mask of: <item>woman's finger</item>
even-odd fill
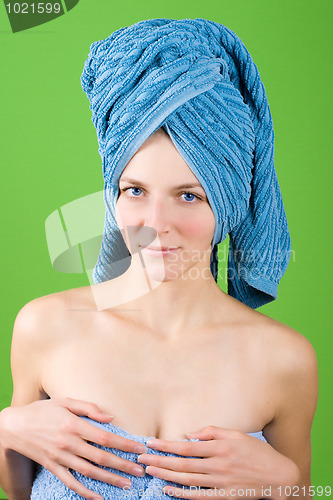
[[[145,445],[134,440],[131,440],[115,434],[109,431],[100,428],[86,421],[80,419],[77,423],[75,427],[75,433],[83,439],[100,445],[109,448],[114,448],[120,450],[137,454],[144,453],[147,451]]]
[[[92,462],[100,466],[108,467],[140,477],[145,476],[145,470],[138,463],[126,460],[110,452],[101,449],[80,440],[72,445],[69,449],[74,454]]]
[[[186,436],[190,438],[197,438],[201,440],[227,439],[239,439],[244,437],[244,433],[240,431],[232,429],[227,429],[215,426],[209,425],[211,426],[207,426],[200,430],[195,432],[186,432]]]
[[[188,458],[172,457],[149,454],[144,454],[138,456],[138,462],[142,464],[156,466],[154,467],[162,468],[179,472],[196,473],[210,473],[209,458]]]
[[[176,454],[189,457],[191,456],[204,457],[208,457],[213,455],[212,442],[200,441],[195,442],[183,441],[173,441],[158,439],[153,439],[147,442],[147,447],[157,450]]]
[[[73,413],[79,416],[87,416],[94,420],[104,422],[110,422],[114,417],[101,410],[96,404],[82,401],[74,399],[67,397],[62,398],[58,398],[53,400],[53,401],[57,402],[66,408]]]
[[[130,479],[111,472],[99,467],[80,457],[73,457],[71,454],[67,453],[63,455],[62,464],[66,469],[71,469],[81,474],[86,477],[100,481],[110,484],[119,488],[130,487],[131,483]]]
[[[67,487],[79,495],[88,500],[103,500],[103,498],[97,493],[90,490],[77,480],[74,477],[71,473],[65,466],[57,465],[55,469],[51,471],[54,475],[60,479],[65,485]]]

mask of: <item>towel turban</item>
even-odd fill
[[[217,281],[217,245],[229,235],[228,272],[228,293],[254,309],[276,298],[279,281],[288,266],[291,248],[288,226],[274,164],[274,134],[272,120],[265,90],[256,66],[240,38],[225,26],[205,19],[172,20],[163,18],[141,21],[131,26],[119,29],[105,39],[92,43],[81,77],[82,88],[89,98],[93,122],[96,127],[100,154],[102,158],[106,212],[101,251],[93,274],[95,282],[107,281],[123,273],[129,266],[128,251],[114,217],[118,192],[118,181],[126,165],[146,139],[160,127],[165,129],[177,149],[204,189],[215,217],[215,228],[211,258],[211,271]]]

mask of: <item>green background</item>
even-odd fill
[[[258,310],[289,325],[307,337],[314,346],[318,358],[320,391],[317,411],[313,426],[312,485],[333,485],[332,392],[332,346],[330,314],[332,298],[330,272],[331,268],[332,234],[329,215],[332,190],[331,149],[332,119],[332,0],[262,0],[206,1],[170,0],[166,2],[128,0],[120,4],[111,0],[80,0],[79,4],[68,13],[46,24],[13,34],[3,4],[0,8],[1,18],[0,33],[2,74],[1,81],[1,230],[1,280],[0,409],[10,404],[12,385],[10,370],[10,344],[14,319],[23,305],[34,298],[58,291],[89,284],[85,274],[60,274],[52,268],[46,244],[44,224],[48,215],[62,205],[103,188],[101,162],[88,100],[81,88],[80,76],[92,42],[106,37],[113,31],[141,20],[159,17],[179,19],[201,17],[225,24],[242,39],[258,67],[266,89],[275,127],[275,162],[291,233],[293,254],[289,267],[281,282],[278,300]]]

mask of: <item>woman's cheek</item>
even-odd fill
[[[215,226],[215,219],[212,219],[209,217],[197,215],[196,217],[192,217],[188,219],[183,219],[183,230],[189,235],[195,238],[205,239],[206,237],[209,238],[214,230]]]
[[[133,226],[136,224],[137,218],[137,211],[133,211],[133,208],[129,207],[128,206],[125,200],[124,200],[120,198],[117,203],[116,206],[116,220],[118,224],[119,227]]]

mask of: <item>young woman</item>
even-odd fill
[[[269,163],[263,173],[270,178],[266,192],[260,169],[254,167],[252,181],[246,170],[251,127],[246,125],[246,108],[234,116],[244,124],[242,146],[225,119],[222,124],[229,133],[229,139],[222,138],[215,148],[221,147],[228,165],[243,156],[231,186],[229,171],[221,169],[221,185],[213,168],[201,175],[216,149],[199,147],[200,133],[185,135],[191,124],[191,110],[186,107],[187,122],[180,114],[172,121],[172,112],[157,124],[134,105],[146,98],[144,91],[119,111],[124,103],[116,99],[107,127],[102,108],[107,94],[109,111],[113,103],[109,88],[92,97],[104,168],[107,215],[101,255],[95,270],[96,285],[45,296],[24,306],[15,323],[12,351],[14,390],[12,406],[1,412],[1,484],[11,500],[30,498],[79,498],[70,489],[85,498],[164,498],[165,494],[186,498],[201,498],[205,495],[227,498],[284,498],[289,490],[305,498],[310,481],[310,433],[317,397],[317,362],[311,345],[300,333],[254,310],[255,304],[267,302],[274,291],[267,273],[270,269],[283,269],[282,261],[272,259],[264,277],[261,254],[251,253],[261,272],[254,287],[255,272],[230,276],[230,288],[242,301],[219,289],[211,271],[211,252],[229,227],[236,250],[246,250],[245,239],[240,237],[242,226],[252,243],[263,237],[263,212],[258,209],[260,226],[246,227],[246,209],[235,193],[259,185],[255,199],[267,193],[265,208],[273,196],[275,204],[267,209],[276,228],[283,224],[281,204]],[[153,54],[164,77],[174,73],[162,65],[175,62],[174,50],[156,53],[153,40],[161,27],[163,51],[166,37],[176,27],[166,20],[138,23],[137,39],[148,43],[148,56],[137,40],[133,51],[114,34],[109,41],[123,57],[138,58],[138,46],[145,60]],[[98,73],[95,83],[97,89],[112,75],[112,89],[116,88],[115,71],[101,43],[86,66],[86,74]],[[124,271],[110,279],[115,267],[110,255],[113,221],[121,231],[131,262],[124,260]],[[136,111],[139,121],[129,124],[132,142],[124,140],[121,125],[110,127],[111,120],[125,121],[128,110]],[[286,237],[275,230],[265,242],[267,249],[280,248]],[[185,31],[183,21],[173,21],[186,35],[204,24],[191,20]],[[256,141],[255,167],[262,166],[261,143]],[[241,151],[238,156],[234,147],[227,148],[231,136]],[[201,132],[208,143],[211,138],[209,126]],[[217,205],[216,189],[226,196]],[[247,256],[243,258],[231,262],[250,264]],[[134,91],[145,81],[143,77],[134,84]],[[161,96],[171,105],[165,88]],[[42,465],[35,476],[35,462]],[[236,210],[227,212],[228,201]],[[218,209],[225,210],[223,219],[219,217]],[[233,101],[229,86],[226,95]],[[162,110],[161,99],[155,109]],[[147,74],[141,59],[140,68]],[[226,103],[229,112],[234,104]]]

